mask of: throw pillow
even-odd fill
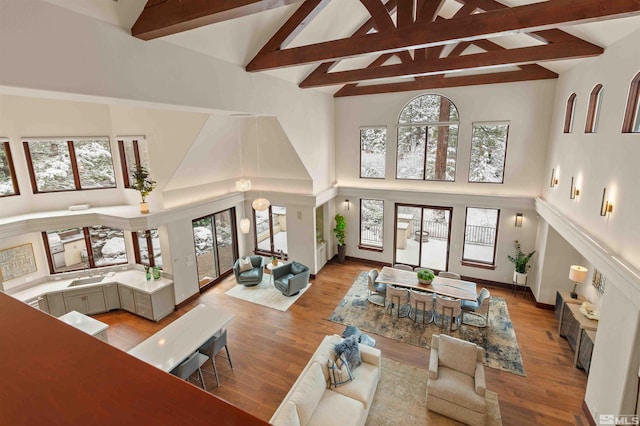
[[[329,388],[335,388],[347,383],[353,380],[353,376],[350,369],[344,353],[343,353],[334,361],[332,360],[328,360],[327,364],[329,375]]]
[[[245,257],[241,257],[239,260],[239,271],[242,272],[252,269],[253,267],[250,257],[246,256]]]
[[[338,357],[344,353],[348,364],[351,370],[356,368],[362,364],[358,340],[358,336],[351,336],[346,338],[341,342],[335,345],[335,352]]]
[[[296,262],[292,262],[291,267],[291,273],[294,275],[300,274],[300,273],[304,272],[305,268],[305,266]]]

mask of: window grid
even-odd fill
[[[143,160],[143,154],[146,153],[146,146],[142,146],[146,141],[143,135],[139,137],[118,139],[118,146],[123,177],[124,185],[125,188],[131,188],[133,180],[133,170],[141,166],[148,167],[147,162]]]
[[[385,179],[387,129],[386,127],[362,127],[360,130],[360,178]]]
[[[463,245],[462,265],[490,269],[495,269],[496,265],[495,261],[500,214],[500,209],[466,207],[465,219],[465,231]]]
[[[506,167],[506,159],[508,140],[509,126],[508,122],[497,123],[473,123],[472,128],[472,134],[471,153],[469,167],[469,182],[474,183],[492,183],[503,184]]]
[[[153,244],[153,234],[157,234],[157,229],[156,229],[133,232],[131,233],[134,250],[135,263],[151,267],[158,267],[162,269],[161,255],[158,250],[155,250]],[[148,253],[146,257],[142,255],[146,249],[147,254]],[[158,256],[159,262],[155,261]]]
[[[359,244],[360,249],[379,251],[383,251],[384,217],[384,200],[360,199],[360,221]]]
[[[12,157],[9,142],[0,140],[0,197],[6,197],[20,194]]]

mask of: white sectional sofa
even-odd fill
[[[328,383],[329,375],[327,365],[328,359],[335,360],[334,345],[342,341],[342,337],[336,335],[326,336],[270,420],[270,424],[276,426],[325,425],[364,425],[370,409],[380,377],[381,367],[381,350],[359,344],[362,361],[360,366],[352,370],[354,380],[336,388],[328,389]]]

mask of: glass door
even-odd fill
[[[401,263],[416,267],[425,267],[437,271],[447,271],[448,263],[451,227],[451,218],[452,208],[427,206],[396,204],[396,225],[395,256],[394,263]]]
[[[203,217],[192,221],[199,285],[201,289],[215,283],[222,277],[231,272],[237,253],[236,227],[235,220],[235,208],[227,210]]]

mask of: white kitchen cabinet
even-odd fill
[[[156,321],[162,318],[172,312],[174,308],[173,286],[170,286],[151,294],[142,292],[135,290],[133,292],[135,304],[135,313],[148,319]]]
[[[62,292],[58,292],[54,293],[50,293],[44,296],[48,310],[46,311],[54,317],[58,317],[65,314],[67,312]]]
[[[316,251],[317,256],[316,263],[317,267],[317,271],[315,272],[319,272],[322,267],[326,264],[327,260],[327,241],[323,241],[317,244],[317,253]]]
[[[118,284],[114,283],[110,283],[112,284],[107,284],[103,285],[104,299],[105,297],[106,309],[109,311],[119,309],[121,305],[119,295],[118,288]]]
[[[132,288],[119,284],[118,286],[120,302],[120,307],[125,310],[129,312],[136,313],[136,309],[134,297]]]
[[[104,312],[107,310],[103,290],[99,287],[92,287],[85,289],[81,289],[64,292],[64,300],[67,312],[74,310],[81,313],[89,315]]]

